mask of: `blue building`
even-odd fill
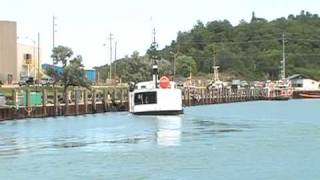
[[[96,70],[85,70],[86,74],[86,78],[90,81],[92,82],[96,82]]]
[[[47,69],[51,69],[53,68],[58,74],[62,74],[63,73],[63,69],[62,67],[49,64],[42,64],[42,69],[47,70]],[[87,74],[85,74],[87,79],[92,82],[96,82],[96,70],[90,69],[92,70],[85,70],[85,73]]]

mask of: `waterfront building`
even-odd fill
[[[18,75],[17,60],[17,45],[16,36],[17,38],[16,22],[6,21],[0,21],[0,80],[4,83],[8,81],[9,80],[16,80]]]
[[[17,38],[17,31],[17,27],[16,22],[8,21],[0,21],[0,79],[3,83],[7,83],[9,84],[18,82],[21,78],[29,76],[35,79],[39,78],[42,70],[37,68],[39,67],[38,47],[36,47],[36,41],[32,39],[28,39]],[[17,39],[20,40],[18,44]]]

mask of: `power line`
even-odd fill
[[[313,39],[302,39],[298,38],[300,39],[287,38],[288,40],[297,41],[303,41],[316,42],[320,42],[320,38],[319,40]]]
[[[255,43],[268,42],[272,42],[282,40],[280,39],[270,39],[268,40],[258,40],[242,41],[210,41],[212,42],[208,41],[206,42],[196,41],[180,42],[177,44],[224,44],[222,45],[229,44],[250,44]]]
[[[238,59],[252,57],[266,57],[275,56],[279,57],[282,55],[278,54],[271,54],[261,53],[257,53],[259,54],[251,55],[237,55],[233,54],[229,56],[223,56],[225,55],[219,56],[216,57],[227,59]],[[316,56],[320,56],[320,52],[319,54],[315,54],[299,53],[287,53],[286,51],[286,57],[289,56],[302,56],[306,57],[311,56],[309,57]],[[209,60],[212,59],[212,56],[208,55],[209,56],[191,56],[198,59],[205,59]],[[319,60],[320,62],[320,59]]]
[[[202,41],[198,41],[180,40],[181,41],[188,41],[186,42],[175,42],[178,44],[205,44],[203,45],[210,44],[214,44],[218,45],[220,44],[224,45],[233,44],[252,44],[256,43],[271,42],[278,42],[282,41],[282,38],[273,38],[275,39],[258,40],[240,41],[205,41],[207,40]],[[320,39],[307,39],[297,38],[299,39],[293,38],[286,38],[287,43],[289,41],[287,40],[294,41],[303,41],[316,42],[320,42]]]

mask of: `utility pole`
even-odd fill
[[[40,70],[41,66],[40,57],[40,34],[38,31],[38,53],[37,51],[38,55],[38,68],[37,72],[38,76],[37,75],[38,79],[38,83],[40,83]]]
[[[176,56],[177,56],[175,52],[174,56],[173,69],[173,74],[175,77],[176,73]]]
[[[282,64],[281,68],[282,66],[281,75],[281,79],[285,79],[286,77],[286,64],[285,49],[285,35],[283,32],[282,37],[282,52],[283,58],[281,62]]]
[[[56,28],[55,28],[57,24],[55,22],[56,17],[54,15],[53,18],[53,22],[52,26],[53,30],[52,32],[53,34],[52,33],[53,40],[52,42],[53,44],[52,43],[53,47],[52,49],[56,48],[55,47],[55,36]],[[53,66],[54,64],[54,59],[53,61]]]
[[[176,72],[176,59],[177,53],[175,53],[171,51],[170,50],[170,54],[174,55],[173,56],[173,76],[175,76]]]
[[[117,41],[115,41],[115,45],[114,58],[114,63],[115,61],[116,63],[117,58]],[[116,68],[117,68],[115,63],[114,72],[115,76],[116,74]]]
[[[36,47],[36,41],[32,39],[31,39],[33,43],[33,58],[32,56],[33,60],[33,70],[34,80],[38,79],[37,78],[36,71],[36,51],[35,53],[36,49],[35,51]]]
[[[113,36],[112,38],[113,34],[111,32],[109,36],[110,46],[110,75],[109,76],[111,81],[112,77],[112,44]]]

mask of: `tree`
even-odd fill
[[[60,46],[53,48],[51,57],[53,58],[54,64],[59,64],[57,63],[61,62],[63,66],[63,68],[67,66],[67,63],[73,54],[73,52],[71,48],[65,46],[61,46],[60,44]]]
[[[177,74],[179,74],[185,77],[188,77],[190,73],[196,74],[197,70],[195,69],[197,69],[195,60],[192,57],[183,55],[182,56],[178,56],[176,60],[176,64]]]
[[[209,73],[212,65],[212,45],[217,49],[216,60],[218,66],[220,66],[220,72],[227,77],[235,77],[248,80],[255,80],[278,79],[280,62],[282,58],[282,33],[285,33],[286,41],[287,69],[288,75],[295,73],[302,73],[314,79],[320,79],[319,73],[320,65],[319,56],[320,58],[320,45],[318,40],[320,37],[320,20],[319,15],[304,11],[296,15],[289,15],[287,18],[283,17],[270,21],[253,15],[250,22],[241,21],[238,25],[232,26],[228,20],[207,22],[205,26],[199,20],[191,30],[184,32],[178,32],[177,39],[170,45],[159,51],[161,57],[172,58],[170,51],[175,52],[189,56],[195,60],[197,67],[197,72]],[[179,46],[179,51],[176,50]]]
[[[63,66],[63,72],[60,77],[59,79],[61,82],[64,88],[64,92],[66,92],[69,86],[78,86],[88,88],[90,88],[90,85],[88,81],[85,76],[85,72],[84,67],[82,63],[82,56],[78,55],[72,59],[70,59],[73,54],[73,50],[69,48],[64,46],[59,46],[55,48],[54,48],[52,52],[54,53],[50,56],[54,58],[55,64],[62,62]]]
[[[148,57],[141,57],[139,56],[139,52],[136,51],[135,50],[128,61],[128,75],[127,73],[128,81],[138,82],[141,81],[149,80],[149,79],[151,76],[151,69],[150,69],[152,62],[151,63]]]
[[[45,74],[53,78],[55,82],[55,83],[59,81],[61,79],[62,73],[60,73],[53,67],[55,66],[51,66],[51,67],[45,69]]]
[[[70,86],[77,86],[84,87],[89,89],[90,88],[90,84],[86,78],[85,77],[85,72],[84,67],[82,63],[82,58],[79,54],[78,56],[72,59],[68,65],[64,68],[64,72],[61,80],[62,80],[65,92]]]

